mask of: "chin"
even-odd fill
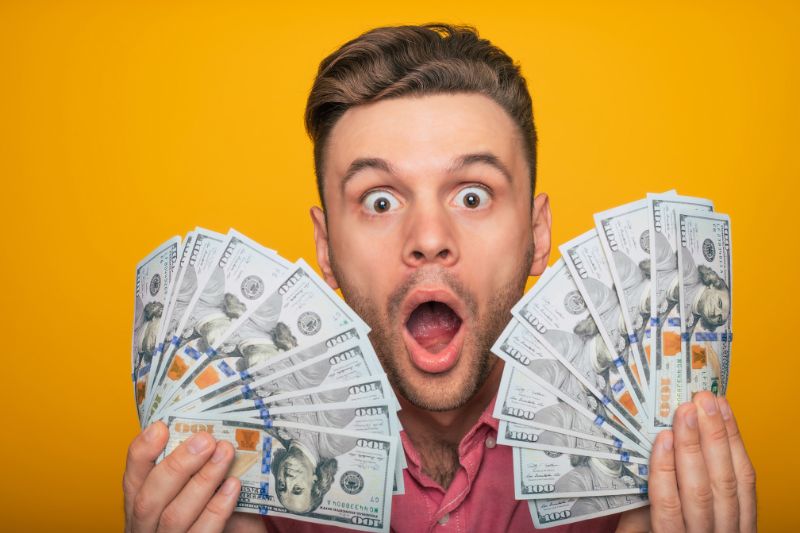
[[[459,353],[458,363],[447,371],[433,374],[419,370],[412,364],[407,364],[401,369],[387,369],[387,375],[405,399],[414,406],[425,410],[437,412],[454,410],[464,406],[475,396],[485,382],[493,367],[493,358],[488,351],[482,353],[475,350],[473,353]]]

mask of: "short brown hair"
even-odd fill
[[[507,54],[486,39],[481,39],[475,27],[435,23],[416,26],[408,25],[375,28],[344,44],[321,62],[308,99],[305,114],[305,127],[314,144],[314,162],[320,199],[324,208],[323,185],[323,159],[326,142],[336,122],[350,107],[401,96],[446,93],[477,93],[485,95],[501,106],[520,128],[530,169],[531,192],[535,190],[537,140],[529,91],[519,68]]]

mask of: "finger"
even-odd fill
[[[241,487],[239,479],[230,476],[222,485],[213,498],[209,501],[201,515],[189,531],[191,533],[209,533],[222,531],[226,522],[235,509]]]
[[[125,472],[123,478],[123,485],[126,521],[126,530],[130,530],[134,501],[147,476],[155,465],[155,461],[165,447],[168,437],[168,431],[164,423],[159,421],[150,425],[131,442],[127,455]]]
[[[180,493],[167,506],[162,513],[158,525],[158,532],[163,533],[168,533],[187,530],[195,521],[201,513],[217,489],[224,480],[234,456],[233,446],[227,442],[221,441],[216,444],[215,451],[208,462],[195,474],[191,478]]]
[[[673,426],[676,470],[679,492],[686,530],[690,532],[701,531],[705,532],[713,530],[713,495],[701,447],[698,426],[697,409],[693,403],[685,403],[676,410]]]
[[[736,421],[726,398],[718,398],[718,404],[725,424],[730,445],[731,457],[736,479],[739,505],[739,523],[740,531],[748,533],[757,531],[756,473],[747,453]]]
[[[672,431],[666,430],[660,433],[654,441],[650,461],[650,469],[648,483],[648,493],[651,503],[650,517],[652,530],[657,533],[662,531],[679,533],[685,531],[680,496],[678,489],[674,449],[674,436]]]
[[[206,462],[214,449],[214,440],[208,433],[198,432],[176,448],[166,458],[153,468],[136,496],[133,507],[133,531],[154,531],[164,509],[184,487],[188,481]]]
[[[726,428],[719,409],[715,395],[708,391],[701,391],[694,396],[693,402],[698,409],[698,425],[702,452],[710,480],[713,498],[714,530],[726,532],[739,530],[739,507],[737,491],[737,482],[732,462],[729,441]]]

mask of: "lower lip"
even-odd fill
[[[447,346],[437,353],[431,353],[419,344],[409,332],[406,328],[403,328],[403,338],[407,348],[413,365],[418,369],[424,372],[432,374],[440,374],[448,371],[454,367],[458,361],[463,345],[463,341],[465,325],[462,323],[460,327]]]

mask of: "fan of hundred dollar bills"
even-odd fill
[[[236,452],[232,473],[243,482],[237,510],[370,531],[388,531],[392,494],[402,494],[405,457],[399,441],[399,405],[367,337],[369,327],[301,260],[293,264],[234,230],[225,235],[199,228],[185,236],[169,239],[137,265],[132,362],[135,395],[141,426],[163,419],[171,434],[162,458],[195,432],[205,431],[232,444]],[[648,455],[654,434],[670,425],[674,410],[695,391],[707,389],[724,394],[729,369],[731,278],[729,218],[713,212],[711,201],[665,193],[594,215],[598,227],[559,247],[563,255],[513,309],[511,321],[491,350],[506,362],[494,414],[500,421],[498,443],[513,446],[515,496],[527,500],[536,527],[547,527],[620,512],[647,504]],[[301,490],[276,490],[289,463]]]
[[[653,438],[662,429],[669,428],[676,408],[701,389],[724,395],[729,374],[731,331],[731,256],[729,216],[713,212],[712,201],[669,193],[658,194],[594,215],[596,227],[559,247],[562,257],[549,268],[512,311],[513,318],[491,350],[506,362],[494,413],[499,422],[498,443],[513,446],[515,498],[528,500],[535,527],[548,527],[616,513],[647,505],[648,460]]]
[[[170,437],[162,458],[195,432],[204,431],[233,445],[236,457],[230,474],[240,478],[242,487],[236,511],[294,517],[299,520],[371,531],[389,531],[392,494],[403,493],[404,453],[400,453],[398,403],[367,337],[369,327],[301,260],[293,264],[234,230],[224,235],[198,227],[183,239],[174,236],[137,265],[132,362],[135,395],[141,426],[160,419],[168,425]]]

